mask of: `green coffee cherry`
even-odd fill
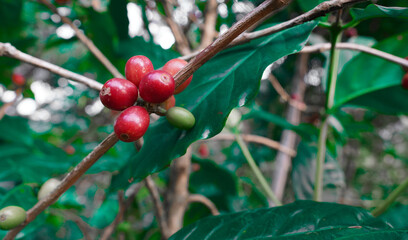
[[[58,186],[61,182],[60,180],[54,178],[50,178],[52,179],[47,180],[41,187],[38,193],[38,200],[42,200],[44,198]]]
[[[195,124],[195,118],[193,114],[191,112],[184,108],[178,107],[172,107],[167,111],[166,116],[167,119],[170,124],[177,128],[183,129],[187,130],[192,128]]]
[[[9,230],[16,227],[22,223],[23,223],[26,218],[26,212],[23,208],[16,206],[9,206],[0,210],[0,229],[5,230]]]

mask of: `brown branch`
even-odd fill
[[[152,198],[156,215],[157,220],[159,224],[159,227],[161,231],[163,236],[167,236],[168,231],[168,224],[166,220],[164,208],[162,203],[160,199],[160,195],[156,185],[155,184],[150,175],[146,177],[144,181],[146,186],[148,189]]]
[[[261,144],[274,149],[278,150],[287,154],[292,157],[296,156],[296,151],[290,148],[283,146],[278,142],[262,136],[246,134],[241,134],[242,139],[247,142],[251,142]],[[212,138],[207,140],[228,140],[235,141],[235,138],[236,139],[234,134],[222,133],[221,133]]]
[[[191,147],[189,147],[185,155],[174,160],[171,165],[170,170],[170,178],[168,188],[166,192],[165,201],[165,205],[167,212],[166,216],[168,225],[168,231],[164,236],[166,239],[179,230],[183,227],[183,223],[184,215],[187,205],[187,200],[189,195],[188,188],[189,179],[190,175],[191,159],[191,153],[192,155]]]
[[[248,33],[247,32],[243,33],[235,39],[227,47],[231,47],[236,45],[243,44],[255,39],[275,33],[304,23],[315,19],[326,14],[340,9],[346,6],[360,2],[369,1],[367,0],[334,0],[330,1],[326,1],[318,5],[314,8],[306,13],[302,14],[295,18],[262,30]],[[181,59],[188,60],[200,54],[200,51],[199,51],[180,57]],[[184,74],[183,77],[184,80]]]
[[[136,195],[142,186],[139,182],[130,187],[127,191],[128,198],[125,201],[123,191],[119,191],[118,193],[119,211],[113,222],[107,227],[105,229],[100,240],[108,240],[116,228],[119,223],[122,222],[127,209],[128,209],[133,202],[135,198]]]
[[[174,78],[176,82],[176,87],[177,87],[190,77],[193,73],[205,63],[219,52],[227,47],[234,39],[251,26],[262,19],[267,14],[283,7],[289,4],[290,0],[267,0],[262,3],[256,8],[239,21],[233,25],[230,29],[219,37],[214,42],[204,49],[181,70],[176,74]]]
[[[354,43],[336,43],[336,48],[338,49],[342,49],[353,50],[362,52],[388,60],[388,61],[396,63],[404,67],[408,67],[408,60],[376,49],[367,46]],[[318,44],[311,46],[305,46],[301,51],[301,53],[309,53],[316,52],[320,51],[321,52],[330,50],[332,44],[328,43],[320,43],[322,44]]]
[[[297,17],[290,20],[265,29],[249,33],[243,33],[230,44],[234,45],[241,44],[252,40],[258,38],[269,35],[301,24],[315,19],[322,16],[326,15],[327,13],[341,9],[349,5],[354,4],[360,2],[369,1],[367,0],[333,0],[329,1],[326,1],[318,5],[311,10]]]
[[[176,46],[178,50],[182,55],[189,54],[191,53],[188,40],[187,38],[180,27],[173,19],[173,11],[171,3],[167,0],[160,0],[162,3],[166,14],[165,19],[167,23],[172,31],[174,35],[176,43]]]
[[[95,239],[90,236],[96,230],[87,223],[79,216],[75,214],[68,210],[53,209],[52,208],[50,212],[56,215],[58,215],[63,216],[63,217],[76,223],[83,235],[85,240],[90,240]]]
[[[190,194],[188,197],[187,201],[188,203],[197,202],[204,204],[211,212],[212,215],[219,215],[220,213],[214,203],[209,199],[203,195],[199,194]]]
[[[66,191],[106,152],[114,145],[117,143],[118,139],[115,133],[112,133],[106,138],[85,157],[72,171],[68,173],[55,190],[46,197],[35,204],[32,208],[27,211],[27,215],[26,219],[23,224],[9,231],[3,240],[10,240],[14,238],[24,227],[32,221],[43,211],[52,204]]]
[[[207,0],[207,5],[203,30],[200,46],[199,45],[198,49],[202,49],[206,47],[213,42],[213,41],[217,34],[216,29],[215,31],[216,21],[218,16],[217,9],[218,5],[217,0]]]
[[[32,56],[22,52],[17,49],[9,43],[4,43],[0,42],[0,56],[5,56],[29,63],[30,64],[47,70],[61,76],[75,81],[86,85],[91,88],[100,91],[101,87],[102,89],[103,84],[91,79],[76,73],[70,71],[48,62]]]
[[[305,111],[307,108],[306,104],[304,102],[294,99],[292,99],[290,95],[284,89],[276,78],[276,77],[271,74],[269,74],[268,79],[276,91],[284,101],[288,102],[291,106],[301,111]]]
[[[106,57],[94,44],[90,39],[86,37],[84,33],[68,18],[59,14],[58,10],[50,1],[46,0],[37,0],[49,8],[52,12],[60,17],[62,21],[63,22],[71,27],[74,31],[79,40],[88,48],[91,52],[108,70],[115,77],[120,78],[124,78],[124,77],[116,68]]]
[[[278,200],[282,201],[283,196],[288,177],[291,167],[291,156],[284,152],[279,151],[275,159],[275,164],[273,176],[272,181],[272,190],[275,194]],[[295,77],[293,82],[294,88],[294,93],[299,97],[299,101],[303,99],[306,87],[304,80],[306,74],[308,69],[308,64],[309,54],[300,54],[297,63],[297,73]],[[282,133],[282,135],[280,143],[281,145],[290,149],[296,149],[298,136],[293,130],[285,129]],[[300,109],[297,108],[290,104],[287,111],[286,116],[287,121],[294,125],[298,125],[300,123],[301,113]]]

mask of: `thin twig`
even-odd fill
[[[100,83],[94,80],[81,75],[70,71],[48,62],[32,56],[22,52],[17,49],[9,43],[4,43],[0,42],[0,56],[5,56],[20,60],[41,68],[45,69],[68,79],[70,79],[83,84],[93,89],[100,91],[103,85]]]
[[[369,1],[367,0],[334,0],[330,1],[326,1],[318,5],[311,10],[297,17],[290,20],[273,26],[265,29],[249,33],[245,32],[235,39],[231,44],[233,45],[240,44],[265,36],[287,29],[301,24],[315,19],[322,16],[326,15],[327,13],[335,11],[343,8],[349,5],[354,4],[360,2]]]
[[[244,156],[248,163],[248,164],[255,175],[261,186],[264,191],[269,199],[273,202],[273,204],[277,206],[281,206],[282,204],[270,188],[266,180],[258,166],[256,165],[255,161],[250,153],[248,148],[239,134],[235,134],[236,140]]]
[[[276,78],[276,77],[271,74],[269,74],[268,79],[276,91],[283,100],[287,102],[293,107],[301,111],[306,111],[307,107],[305,103],[301,101],[294,99],[292,99],[290,95],[284,89]]]
[[[209,199],[203,195],[199,194],[190,194],[188,197],[187,201],[188,203],[197,202],[204,204],[211,212],[211,214],[215,216],[220,214],[220,213],[214,203]]]
[[[261,136],[257,135],[245,134],[241,134],[242,139],[247,142],[251,142],[261,144],[271,148],[274,149],[278,150],[287,154],[292,157],[296,156],[296,151],[290,148],[286,147],[282,145],[278,142],[268,138]],[[233,134],[225,133],[221,133],[210,139],[209,138],[210,141],[215,140],[229,140],[234,141],[235,139],[235,135]]]
[[[90,236],[91,233],[95,233],[95,229],[92,227],[87,223],[79,216],[75,214],[68,210],[53,209],[52,208],[50,212],[56,215],[58,215],[63,216],[63,217],[76,223],[83,235],[85,240],[90,240],[94,239]]]
[[[94,44],[90,39],[86,37],[84,33],[68,18],[59,14],[58,10],[50,1],[46,0],[37,0],[42,3],[49,8],[52,12],[60,17],[62,21],[63,22],[71,27],[74,31],[79,40],[89,49],[92,53],[108,70],[115,77],[120,78],[124,78],[123,76],[116,68],[106,57]]]
[[[342,49],[353,50],[362,52],[375,56],[382,58],[391,62],[393,62],[405,67],[408,67],[408,60],[376,49],[367,46],[354,43],[348,43],[342,42],[344,43],[336,43],[336,49]],[[327,51],[331,49],[331,44],[329,43],[320,43],[322,44],[318,44],[311,46],[306,46],[299,52],[304,53],[309,53],[316,52],[321,51],[319,52]]]
[[[376,217],[382,214],[390,207],[392,203],[394,203],[398,196],[400,196],[408,187],[408,178],[406,178],[397,188],[393,190],[389,196],[378,206],[373,210],[372,210],[371,214]]]
[[[116,228],[119,223],[123,221],[124,216],[127,210],[133,202],[135,198],[136,195],[142,186],[140,183],[136,183],[129,188],[126,193],[127,197],[125,201],[123,191],[119,191],[118,193],[119,211],[113,222],[107,227],[105,229],[100,240],[108,240]]]
[[[177,48],[182,55],[189,54],[191,53],[188,40],[187,38],[180,27],[173,19],[173,11],[171,3],[167,0],[160,0],[162,3],[166,14],[165,19],[167,23],[172,31],[175,38]]]
[[[215,27],[216,27],[216,21],[218,16],[217,9],[218,5],[217,0],[209,0],[207,1],[205,17],[203,28],[203,32],[202,34],[200,46],[199,45],[198,49],[202,49],[206,47],[213,42],[213,41],[217,34]]]
[[[176,83],[176,88],[180,85],[186,80],[199,68],[205,63],[219,52],[224,49],[237,37],[243,32],[251,26],[257,22],[263,19],[263,16],[283,7],[289,4],[290,0],[266,0],[243,18],[232,26],[228,31],[223,34],[207,47],[204,49],[181,70],[174,76]]]
[[[66,191],[106,152],[114,145],[118,142],[118,138],[115,133],[112,133],[107,137],[84,158],[73,170],[69,172],[61,182],[56,189],[43,199],[37,202],[32,208],[27,211],[27,215],[26,219],[23,224],[9,231],[3,240],[10,240],[14,238],[24,227],[32,221],[43,211],[52,204]]]
[[[166,220],[164,208],[161,200],[160,199],[160,195],[156,185],[155,184],[150,175],[146,177],[144,181],[146,186],[148,189],[152,198],[155,210],[157,220],[159,224],[159,227],[163,235],[168,232],[168,225]]]

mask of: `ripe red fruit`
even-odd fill
[[[18,86],[22,86],[24,85],[26,81],[24,76],[20,74],[16,73],[13,73],[12,76],[12,80],[14,84]]]
[[[60,4],[58,5],[62,5],[66,4],[70,2],[70,0],[56,0],[56,3]]]
[[[402,67],[405,72],[408,72],[408,67],[402,66],[404,67]],[[408,60],[408,55],[406,58],[405,56],[405,60]]]
[[[132,142],[137,140],[143,136],[147,130],[150,122],[149,114],[145,108],[138,106],[134,106],[128,108],[121,113],[117,119],[114,125],[114,131],[120,140],[126,142]]]
[[[138,56],[131,57],[127,62],[125,68],[125,73],[126,79],[130,81],[136,85],[138,88],[142,78],[148,73],[154,70],[153,64],[152,63],[149,58],[146,57],[141,55],[136,55]]]
[[[174,77],[178,71],[179,72],[186,64],[187,66],[187,62],[185,60],[179,59],[176,58],[169,61],[163,66],[162,70],[167,72]],[[193,77],[193,75],[190,76],[190,77],[179,86],[175,89],[174,94],[178,94],[182,92],[190,83]]]
[[[403,77],[401,83],[401,84],[403,88],[408,90],[408,73],[406,73]]]
[[[75,149],[72,145],[66,145],[68,146],[64,147],[64,151],[68,154],[71,155],[75,154],[76,150]]]
[[[136,101],[138,97],[138,91],[136,86],[131,82],[127,80],[118,78],[114,78],[107,81],[103,86],[100,92],[100,97],[101,101],[104,105],[106,107],[113,110],[119,110],[117,111],[123,110],[133,105]]]
[[[198,152],[202,158],[205,158],[209,156],[210,152],[207,144],[203,143],[201,144],[200,145],[198,149]]]
[[[164,71],[160,70],[157,70],[150,72],[143,77],[140,83],[139,88],[140,96],[146,101],[152,103],[161,103],[173,95],[175,87],[175,83],[173,77],[168,73]]]

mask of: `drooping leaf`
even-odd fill
[[[404,102],[408,94],[401,86],[401,80],[403,75],[403,71],[399,65],[371,55],[360,53],[345,65],[342,70],[337,81],[335,97],[335,107],[339,107],[345,104],[358,105],[385,113],[390,114],[404,113],[408,112],[408,107]],[[406,48],[406,42],[408,38],[408,31],[406,33],[389,38],[373,46],[375,48],[397,56],[404,57],[408,55],[408,48]]]
[[[193,239],[222,239],[226,240],[233,239],[340,239],[374,239],[383,239],[393,237],[400,238],[408,236],[408,230],[396,230],[386,223],[373,217],[368,211],[360,208],[332,203],[321,203],[309,201],[298,201],[280,207],[270,208],[264,208],[217,216],[209,217],[203,219],[182,229],[171,237],[170,240],[182,239],[186,240]]]
[[[378,217],[381,219],[389,223],[396,228],[404,229],[408,229],[408,223],[406,220],[408,217],[408,206],[406,205],[399,205],[394,207],[393,207],[388,210],[383,214]]]
[[[408,19],[408,8],[398,7],[386,7],[378,5],[372,4],[370,4],[370,5],[363,9],[358,8],[354,8],[350,9],[350,13],[353,19],[348,25],[355,25],[362,21],[374,18],[389,17],[395,18]]]
[[[305,43],[310,33],[316,27],[317,22],[311,22],[259,39],[247,44],[229,49],[219,54],[201,67],[194,75],[193,80],[189,87],[175,98],[177,105],[186,108],[192,112],[196,119],[196,125],[191,130],[185,131],[173,128],[164,118],[152,123],[144,136],[145,144],[139,153],[129,159],[129,164],[114,178],[116,187],[124,187],[128,185],[128,179],[138,180],[151,173],[159,171],[168,165],[171,160],[185,153],[187,147],[196,140],[212,137],[221,131],[231,110],[237,106],[242,106],[256,95],[264,68],[277,59],[300,50]]]

